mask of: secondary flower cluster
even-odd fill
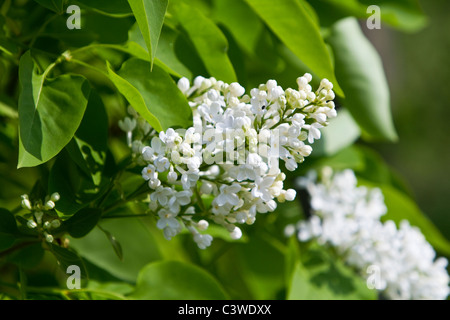
[[[352,170],[347,170],[333,174],[331,169],[327,168],[322,172],[322,176],[319,180],[316,172],[312,171],[305,177],[299,179],[299,185],[307,190],[311,198],[311,206],[313,213],[309,220],[299,222],[297,226],[299,241],[306,241],[314,238],[321,244],[332,246],[343,257],[347,264],[356,268],[363,274],[370,277],[370,270],[378,270],[379,274],[374,287],[380,290],[389,299],[446,299],[449,293],[449,276],[446,270],[447,262],[445,258],[436,258],[435,252],[418,228],[412,226],[406,221],[401,222],[398,229],[393,221],[380,222],[380,217],[387,212],[382,193],[379,189],[369,189],[362,186],[357,188],[357,180]],[[288,230],[293,230],[291,225]]]
[[[31,211],[31,214],[28,214],[24,217],[28,217],[27,227],[31,229],[37,230],[38,233],[42,235],[45,240],[51,244],[54,240],[53,235],[50,233],[55,229],[60,227],[61,223],[60,219],[55,216],[52,212],[55,207],[55,203],[60,199],[60,194],[56,192],[51,195],[46,197],[43,203],[40,199],[32,204],[27,194],[21,196],[22,199],[21,204],[22,207]]]
[[[211,221],[229,230],[232,240],[242,237],[241,229],[235,224],[253,224],[257,213],[273,212],[277,206],[277,202],[291,201],[297,196],[294,189],[283,190],[284,175],[279,166],[279,159],[283,161],[287,170],[293,171],[312,151],[310,144],[320,137],[320,128],[327,125],[327,119],[336,116],[332,84],[326,79],[322,80],[319,88],[314,93],[309,83],[312,78],[309,73],[297,79],[298,90],[291,89],[283,90],[274,79],[250,91],[250,95],[245,94],[245,89],[237,83],[228,84],[213,78],[196,77],[192,85],[185,77],[179,80],[178,87],[188,100],[193,112],[193,126],[185,130],[168,129],[157,134],[135,111],[129,111],[133,118],[126,118],[118,124],[127,134],[127,138],[138,162],[143,165],[142,176],[151,188],[149,208],[159,216],[157,227],[163,230],[165,237],[169,239],[181,232],[185,226],[192,234],[195,241],[202,250],[211,244],[212,236],[203,233]]]

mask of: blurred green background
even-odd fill
[[[391,29],[384,24],[380,30],[369,30],[365,27],[362,28],[382,57],[391,91],[391,98],[395,124],[400,138],[399,142],[394,144],[377,144],[376,148],[380,151],[387,162],[404,177],[422,210],[431,218],[446,237],[450,239],[450,212],[449,208],[450,186],[450,108],[449,104],[450,100],[450,21],[449,17],[450,1],[446,0],[420,0],[424,13],[429,17],[427,27],[416,33],[408,34]]]

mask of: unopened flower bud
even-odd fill
[[[177,181],[178,176],[176,172],[174,171],[170,171],[168,174],[167,179],[169,183],[173,183]]]
[[[235,227],[233,231],[230,233],[230,237],[234,240],[237,240],[241,238],[242,236],[242,232],[240,228],[239,227]]]
[[[245,94],[245,89],[238,83],[235,82],[230,84],[229,88],[231,95],[235,97],[239,97]]]
[[[28,198],[24,198],[21,202],[21,206],[26,209],[31,210],[32,208],[31,202],[30,202]]]
[[[201,219],[203,220],[200,220],[197,224],[197,228],[201,231],[203,231],[207,229],[209,225],[209,223],[205,220]]]
[[[55,228],[59,228],[61,224],[60,220],[56,219],[51,222],[51,227],[57,229]]]
[[[38,226],[36,222],[33,220],[28,220],[27,225],[30,229],[33,229],[37,227]]]
[[[184,94],[189,90],[190,86],[189,80],[186,78],[184,77],[180,79],[179,80],[177,84],[177,85],[181,92]]]
[[[60,197],[59,193],[58,192],[54,192],[51,196],[51,200],[54,202],[55,202],[59,201]]]
[[[45,240],[50,243],[52,243],[54,239],[54,238],[51,234],[45,233],[44,232],[45,238]]]
[[[44,208],[46,210],[50,210],[54,209],[55,205],[55,203],[51,200],[50,200],[46,202]]]
[[[306,73],[303,75],[304,79],[305,77],[308,83],[312,81],[312,75],[310,73]]]
[[[333,84],[328,80],[326,79],[322,79],[320,85],[322,87],[326,89],[327,90],[331,90],[333,88]]]

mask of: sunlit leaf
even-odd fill
[[[86,235],[95,227],[99,220],[101,216],[101,210],[94,208],[85,208],[80,210],[76,213],[70,218],[64,222],[64,226],[67,231],[72,237],[76,238],[80,238]]]
[[[191,110],[186,99],[168,73],[155,64],[151,72],[149,62],[139,59],[133,58],[124,63],[122,67],[117,74],[109,68],[109,76],[119,90],[125,97],[131,105],[145,119],[158,131],[165,130],[170,127],[188,127],[191,122]]]
[[[336,74],[346,95],[344,104],[361,127],[366,134],[372,139],[395,141],[397,137],[391,114],[389,89],[383,67],[381,59],[373,46],[364,35],[361,30],[356,19],[352,18],[348,18],[339,22],[334,26],[328,39],[333,49],[335,57]]]
[[[210,75],[218,79],[229,83],[237,80],[235,72],[227,54],[228,48],[228,43],[226,38],[214,22],[207,17],[199,10],[181,0],[176,0],[171,3],[170,9],[174,14],[190,38]]]
[[[163,24],[165,14],[168,4],[168,0],[127,0],[133,12],[145,41],[151,60],[151,65],[153,64],[153,60],[156,55],[159,38]]]
[[[322,78],[326,78],[334,84],[334,89],[338,95],[343,95],[335,76],[332,61],[321,35],[319,29],[309,15],[304,6],[297,0],[281,0],[277,1],[267,0],[245,0],[273,31],[297,57],[301,60],[318,76]]]
[[[382,22],[390,26],[403,31],[411,32],[415,32],[423,28],[427,23],[427,19],[422,10],[417,0],[329,0],[309,0],[309,2],[316,10],[320,17],[321,23],[326,26],[330,25],[339,20],[346,17],[351,16],[363,19],[366,19],[376,13],[368,9],[369,6],[376,5],[381,9],[379,11]]]
[[[141,270],[137,282],[136,291],[129,296],[134,299],[165,300],[182,300],[186,299],[193,300],[221,300],[226,299],[226,295],[218,282],[208,273],[204,270],[196,266],[182,262],[170,261],[164,261],[150,264]]]
[[[321,139],[317,141],[313,144],[313,156],[321,156],[326,155],[330,156],[347,147],[354,143],[360,137],[360,129],[347,110],[340,108],[337,118],[331,119],[329,126],[321,129],[322,135]]]
[[[72,138],[81,122],[88,100],[90,88],[85,78],[77,75],[64,75],[51,79],[46,79],[44,74],[38,74],[29,51],[22,56],[19,67],[21,91],[19,99],[20,141],[19,160],[18,167],[24,167],[33,166],[47,161],[59,153]]]
[[[369,300],[376,299],[377,295],[376,290],[369,290],[362,276],[356,274],[349,268],[344,265],[341,261],[334,259],[322,248],[317,247],[311,247],[306,251],[301,252],[301,261],[297,265],[294,270],[288,294],[287,299],[292,300]]]
[[[161,255],[154,239],[148,230],[140,221],[135,218],[122,219],[121,218],[102,220],[100,224],[102,228],[114,236],[116,242],[120,242],[123,253],[123,259],[121,262],[116,253],[117,249],[112,247],[110,239],[105,236],[104,232],[97,228],[93,229],[87,236],[79,239],[71,239],[70,244],[87,260],[98,267],[105,270],[117,278],[130,282],[136,282],[139,270],[149,263],[160,259]]]

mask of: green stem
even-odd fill
[[[59,59],[57,59],[57,60],[48,66],[44,72],[42,76],[42,82],[44,82],[51,70],[59,63],[60,63]]]

